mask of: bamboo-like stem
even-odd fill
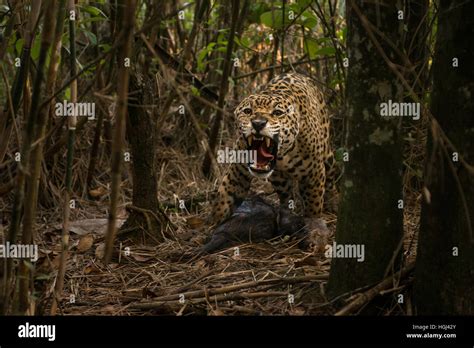
[[[88,169],[86,180],[86,187],[88,193],[91,188],[95,169],[99,151],[100,141],[104,120],[104,112],[99,112],[98,118],[96,122],[95,132],[90,154]],[[104,87],[104,82],[102,70],[101,65],[97,70],[97,88],[101,91]],[[96,23],[92,22],[93,33],[98,37],[98,31]],[[99,56],[100,54],[100,47],[96,44],[96,55]]]
[[[13,29],[14,27],[16,14],[19,7],[20,7],[21,1],[14,1],[11,10],[12,14],[6,25],[6,26],[5,30],[3,34],[3,37],[8,38],[12,35]],[[3,60],[4,54],[6,53],[9,42],[9,40],[3,40],[0,44],[0,61]]]
[[[46,64],[47,54],[52,42],[52,38],[54,30],[54,21],[50,21],[46,16],[44,19],[39,58],[37,68],[37,74],[34,82],[30,110],[28,117],[26,130],[21,147],[21,159],[17,176],[17,185],[15,189],[15,193],[12,211],[12,221],[9,230],[8,239],[10,243],[15,243],[20,228],[21,212],[24,203],[26,178],[29,174],[31,147],[32,142],[34,138],[39,111],[39,106],[42,92],[41,88],[44,77],[44,68]],[[2,310],[5,314],[8,309],[10,286],[10,282],[12,277],[13,263],[11,257],[7,261],[7,286],[4,291],[4,301]],[[55,7],[55,0],[47,3],[45,11],[51,13]]]
[[[66,264],[68,255],[69,235],[69,222],[71,205],[70,204],[70,199],[72,195],[72,167],[74,151],[74,142],[77,120],[77,116],[74,111],[72,116],[69,117],[68,122],[67,164],[66,167],[66,180],[63,211],[63,222],[61,238],[61,252],[58,273],[56,280],[55,289],[50,314],[55,315],[57,311],[59,301],[63,291],[64,280],[66,269]],[[69,28],[70,67],[70,76],[75,76],[77,71],[76,66],[75,23],[77,15],[74,0],[68,0]],[[71,103],[77,104],[77,78],[71,82]],[[74,20],[70,18],[74,13]]]
[[[280,73],[283,73],[283,68],[285,59],[284,58],[285,35],[285,21],[286,13],[285,15],[286,0],[283,0],[282,3],[282,29],[280,30],[281,38],[280,52],[281,56]]]
[[[122,17],[123,46],[118,55],[119,68],[118,73],[118,86],[115,129],[112,147],[111,172],[112,181],[111,186],[111,198],[106,239],[105,244],[104,262],[107,263],[111,260],[113,245],[116,233],[116,217],[120,187],[120,170],[122,162],[122,139],[124,138],[125,120],[127,109],[129,77],[129,67],[125,65],[125,58],[130,59],[134,22],[135,16],[136,0],[128,0],[125,7],[121,10],[125,11]]]
[[[36,236],[34,226],[36,213],[38,194],[39,182],[41,171],[41,164],[43,152],[44,141],[41,141],[45,135],[47,117],[52,107],[51,103],[47,108],[39,111],[37,126],[37,130],[34,143],[39,141],[36,147],[33,148],[31,158],[31,170],[29,184],[27,188],[25,209],[23,222],[22,241],[23,244],[30,244],[34,242]],[[52,16],[57,13],[55,25],[54,39],[52,44],[50,64],[48,68],[48,72],[45,89],[47,97],[53,92],[57,73],[59,65],[59,59],[61,44],[61,40],[63,29],[63,22],[65,10],[65,2],[62,1],[55,6]],[[20,262],[20,311],[24,313],[28,310],[29,304],[29,293],[31,290],[32,279],[30,279],[31,274],[25,262]]]
[[[198,30],[200,26],[207,8],[209,5],[208,1],[202,1],[200,2],[196,2],[196,6],[199,6],[196,11],[196,15],[193,24],[186,46],[184,48],[176,70],[178,76],[185,72],[185,64],[188,60],[190,55],[197,36]],[[173,89],[168,95],[167,99],[163,102],[156,128],[156,134],[160,134],[159,133],[164,122],[165,117],[168,113],[171,106],[173,102],[177,96],[177,94]]]
[[[13,109],[13,111],[7,103],[3,113],[3,119],[0,119],[0,132],[1,136],[0,141],[0,163],[2,162],[7,149],[9,140],[14,122],[14,120],[19,108],[23,90],[27,79],[27,73],[29,69],[30,61],[30,51],[35,35],[36,24],[39,18],[41,5],[41,0],[32,2],[31,9],[28,19],[28,25],[25,32],[25,38],[20,59],[20,66],[17,73],[11,90]],[[10,40],[6,40],[7,43]]]
[[[225,103],[225,99],[227,92],[232,65],[231,61],[234,43],[234,38],[239,18],[239,6],[240,0],[232,0],[232,15],[231,26],[227,44],[226,54],[223,66],[223,71],[219,93],[218,107],[222,109]],[[216,149],[219,132],[223,116],[223,113],[218,109],[215,119],[210,132],[209,141],[210,150],[212,157],[214,154]],[[209,175],[212,162],[209,154],[207,154],[203,163],[203,172],[205,175]],[[239,19],[243,21],[243,18]]]

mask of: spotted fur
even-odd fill
[[[255,122],[265,124],[258,134],[278,140],[278,151],[273,171],[265,174],[251,173],[247,164],[232,164],[229,172],[224,178],[219,188],[214,213],[214,222],[220,222],[229,216],[235,205],[247,196],[253,176],[268,177],[280,199],[280,204],[287,204],[292,197],[294,180],[298,181],[300,194],[303,199],[304,212],[306,217],[317,217],[322,213],[324,191],[333,191],[334,161],[329,139],[330,127],[328,114],[322,93],[310,78],[293,72],[275,77],[260,93],[248,96],[234,109],[239,129],[238,149],[247,149],[248,145],[246,140],[256,129]]]

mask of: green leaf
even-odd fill
[[[206,48],[207,52],[210,53],[216,44],[215,42],[212,42],[208,44]]]
[[[42,273],[40,274],[39,274],[35,276],[35,280],[48,280],[54,277],[54,274],[53,273],[49,274]]]
[[[212,42],[207,45],[207,46],[200,50],[197,56],[197,69],[199,72],[203,72],[207,63],[205,60],[212,52],[217,43],[213,42]]]
[[[262,14],[270,9],[268,4],[264,2],[258,2],[250,5],[248,14],[247,19],[249,23],[261,23],[261,22],[260,18]]]
[[[104,53],[109,51],[111,49],[111,45],[109,44],[100,44],[99,46],[102,50]]]
[[[22,38],[20,38],[20,39],[16,41],[15,46],[16,52],[18,56],[20,56],[24,45],[24,41],[26,41]]]
[[[343,160],[344,153],[346,152],[344,147],[343,149],[342,147],[340,148],[339,148],[335,151],[334,152],[334,157],[337,162],[342,162]]]
[[[275,29],[280,29],[283,27],[282,12],[282,11],[277,9],[272,12],[273,11],[269,11],[264,13],[260,16],[260,22],[266,26]],[[285,24],[289,24],[290,22],[289,20],[285,20]]]
[[[15,43],[16,45],[16,37],[15,35],[11,35],[8,39],[9,40],[8,42],[7,51],[9,54],[18,56],[18,54],[16,52]]]
[[[346,41],[347,35],[347,26],[342,29],[341,38],[339,38],[343,41]]]
[[[82,25],[84,25],[88,23],[97,22],[102,22],[105,20],[101,17],[87,17],[85,18],[81,18],[80,22],[81,22]]]
[[[297,22],[307,28],[310,29],[314,28],[317,24],[317,19],[315,15],[309,11],[304,11],[298,19]]]
[[[268,11],[264,13],[260,17],[260,23],[268,27],[275,29],[283,29],[283,27],[287,28],[294,21],[299,24],[311,29],[316,25],[317,21],[315,16],[311,12],[307,11],[303,12],[300,16],[300,11],[301,11],[297,5],[293,3],[285,7],[285,11],[284,24],[283,21],[283,12],[282,7],[276,8],[272,11]]]
[[[52,47],[49,47],[49,48],[47,52],[45,66],[48,67],[49,67],[51,61],[52,51]]]
[[[87,12],[88,13],[92,16],[94,17],[98,17],[107,18],[107,17],[103,11],[96,7],[88,5],[84,5],[86,6],[82,6],[83,11]]]
[[[239,46],[243,48],[249,49],[250,42],[249,38],[245,37],[238,38],[236,35],[234,38],[235,43]]]
[[[207,55],[207,53],[205,49],[204,49],[200,51],[197,56],[197,71],[199,72],[203,72],[205,67],[205,65],[204,60]]]
[[[324,47],[318,50],[317,49],[316,55],[334,55],[336,52],[335,48],[331,46],[327,46],[329,47]]]
[[[217,44],[226,46],[227,44],[227,29],[220,29],[219,32],[217,40]]]
[[[97,38],[95,34],[90,31],[86,30],[83,30],[84,33],[88,38],[91,44],[95,46],[97,43]]]
[[[193,95],[200,96],[200,93],[199,89],[194,86],[191,86],[191,91]]]
[[[64,98],[66,101],[70,101],[71,97],[71,92],[70,87],[67,87],[64,92]]]
[[[41,37],[38,35],[37,35],[34,40],[33,46],[31,49],[31,56],[33,60],[37,60],[39,57],[41,45]]]
[[[330,45],[332,42],[331,38],[325,37],[321,37],[323,38],[318,38],[316,39],[319,45],[324,45],[325,47],[327,43],[328,44]]]
[[[308,55],[310,59],[315,59],[317,55],[318,47],[318,46],[317,42],[313,39],[309,38],[305,38],[304,47],[304,52]]]
[[[297,0],[296,3],[299,7],[300,9],[304,9],[308,7],[309,7],[309,6],[313,0]]]
[[[313,29],[317,25],[317,21],[315,17],[311,17],[306,19],[305,19],[302,24],[305,27],[309,29]]]

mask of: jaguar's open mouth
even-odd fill
[[[246,138],[247,144],[247,150],[251,151],[255,151],[256,155],[256,159],[253,163],[249,163],[249,168],[251,172],[258,174],[265,174],[269,173],[274,169],[276,162],[277,157],[278,145],[277,140],[261,135],[251,135]]]

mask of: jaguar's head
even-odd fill
[[[238,123],[240,133],[248,150],[252,150],[256,152],[256,161],[249,164],[248,168],[252,175],[265,178],[270,176],[276,164],[277,156],[282,156],[292,148],[299,131],[299,122],[298,111],[288,100],[281,96],[267,95],[258,94],[260,95],[252,95],[244,99],[237,107],[235,111],[235,115]]]

